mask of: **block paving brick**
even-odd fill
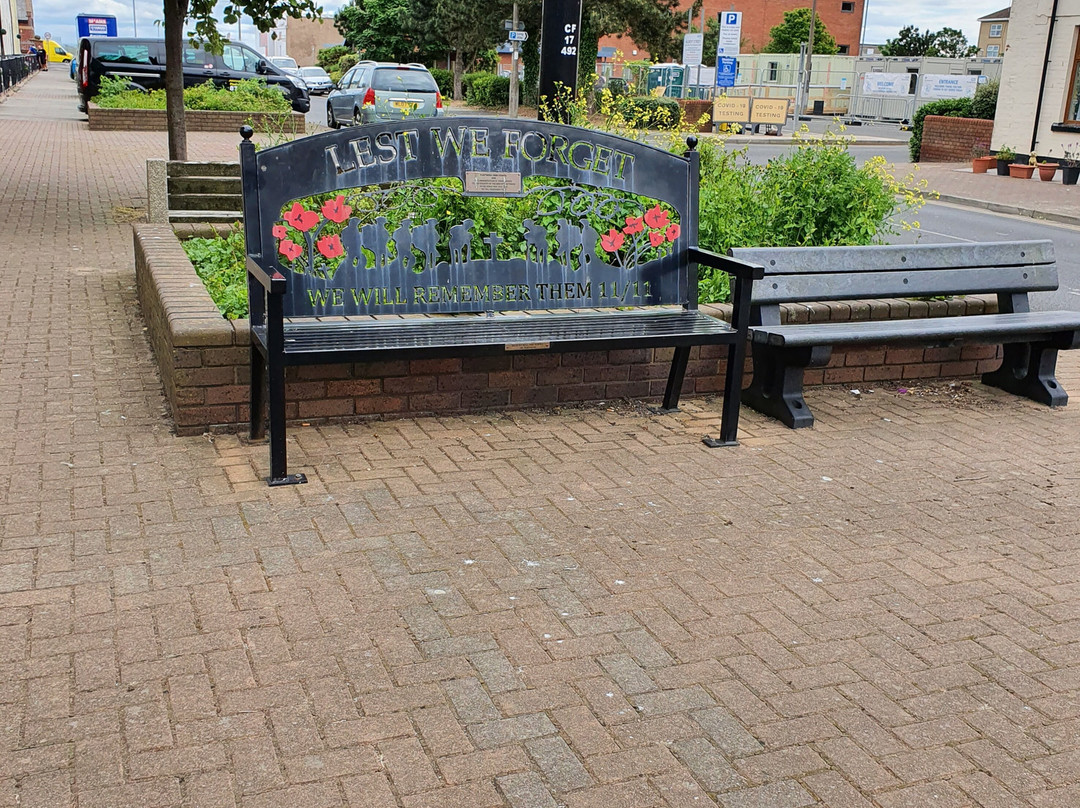
[[[719,426],[719,400],[690,397],[679,414],[656,416],[624,404],[297,427],[289,433],[291,466],[309,475],[306,487],[266,488],[267,448],[230,433],[177,438],[171,430],[136,295],[130,222],[145,208],[145,157],[167,154],[164,133],[87,130],[64,74],[40,74],[0,103],[2,272],[0,304],[0,806],[487,808],[745,807],[1070,806],[1080,804],[1080,532],[1080,409],[1051,410],[969,383],[914,383],[905,395],[886,385],[855,398],[844,387],[807,390],[819,421],[797,432],[745,411],[738,449],[709,450],[698,441]],[[555,368],[542,357],[416,364],[420,372],[535,374]],[[236,135],[191,132],[192,159],[233,159]],[[1080,389],[1080,356],[1065,351],[1058,368],[1065,388]],[[982,362],[987,354],[944,349],[934,362]],[[897,349],[857,358],[885,366],[910,359]],[[311,370],[313,390],[337,379]]]

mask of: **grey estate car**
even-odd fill
[[[327,98],[327,125],[333,129],[348,124],[357,125],[388,120],[399,120],[409,117],[430,117],[443,115],[442,99],[435,81],[426,67],[419,64],[399,64],[362,61],[347,72]]]

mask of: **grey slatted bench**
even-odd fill
[[[573,351],[651,347],[674,347],[662,410],[677,408],[691,347],[727,344],[728,361],[719,445],[735,444],[752,279],[760,271],[697,248],[698,156],[694,137],[685,156],[597,131],[522,119],[451,117],[401,121],[330,131],[256,152],[249,127],[242,130],[241,161],[251,332],[251,435],[264,436],[268,409],[271,486],[304,482],[306,477],[286,471],[286,366],[369,362],[390,358],[456,356],[536,350]],[[735,278],[732,325],[697,310],[697,263],[728,270]],[[522,221],[498,231],[485,218],[501,215],[469,201],[471,196],[511,199]]]
[[[969,342],[1004,344],[1001,369],[983,374],[982,382],[1054,407],[1066,405],[1068,397],[1054,376],[1058,350],[1080,347],[1080,311],[1030,311],[1028,293],[1058,289],[1058,278],[1052,242],[1048,240],[940,245],[808,248],[740,248],[729,251],[734,259],[762,269],[764,276],[752,285],[750,335],[754,377],[743,393],[744,403],[795,428],[812,426],[814,419],[803,397],[803,370],[826,365],[835,345],[912,343],[938,346]],[[876,321],[781,324],[780,303],[969,295],[997,294],[997,314]]]

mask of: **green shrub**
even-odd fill
[[[652,129],[669,129],[680,120],[681,111],[678,103],[675,99],[649,96],[617,96],[613,99],[615,105],[625,119],[637,128]]]
[[[916,111],[913,121],[911,137],[909,143],[909,152],[912,162],[918,162],[920,157],[922,132],[925,118],[928,115],[965,118],[972,117],[972,99],[944,99],[925,104]]]
[[[978,86],[972,103],[971,112],[972,117],[991,120],[995,118],[999,86],[998,80],[992,80]]]
[[[345,73],[357,64],[360,58],[354,53],[349,52],[339,58],[337,65],[337,69],[343,74]]]
[[[453,96],[453,73],[449,70],[437,68],[431,68],[430,72],[436,82],[440,92],[444,97],[449,98]]]
[[[183,248],[218,309],[226,319],[236,319],[246,317],[248,312],[245,245],[243,233],[238,227],[227,236],[208,239],[196,238],[183,242]]]
[[[509,103],[509,90],[510,82],[508,77],[503,77],[490,74],[476,74],[470,84],[466,97],[467,104],[491,108],[506,108]]]
[[[461,84],[462,96],[463,100],[468,98],[469,89],[473,81],[477,79],[482,79],[490,74],[482,72],[474,72],[472,73],[466,73],[462,75]]]
[[[191,110],[213,110],[286,113],[291,111],[291,103],[281,90],[260,80],[243,80],[228,88],[219,88],[211,81],[184,89],[184,107]],[[146,91],[126,89],[127,81],[105,77],[101,80],[102,90],[94,99],[99,106],[107,108],[140,109],[166,109],[165,90]]]
[[[330,47],[319,49],[317,56],[317,64],[329,73],[338,66],[341,58],[353,52],[345,45],[336,45]]]

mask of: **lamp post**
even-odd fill
[[[135,0],[132,0],[133,26],[134,36],[137,37],[137,28],[136,7]]]

